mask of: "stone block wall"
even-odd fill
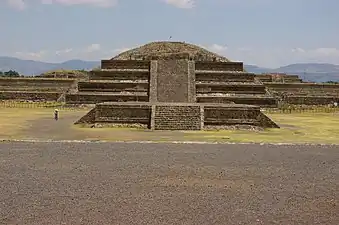
[[[78,85],[78,91],[91,92],[143,92],[147,93],[148,91],[148,86],[149,86],[148,82],[132,82],[134,81],[128,82],[106,82],[102,81],[104,82],[79,82]]]
[[[241,105],[214,105],[212,104],[204,105],[193,103],[163,103],[153,104],[148,102],[142,103],[119,103],[101,103],[96,105],[95,109],[91,111],[76,122],[77,123],[109,123],[124,124],[128,123],[141,124],[145,125],[149,128],[156,130],[199,130],[204,129],[204,126],[214,126],[217,128],[221,126],[238,125],[249,125],[267,127],[278,127],[276,124],[260,112],[260,108],[255,106]]]
[[[245,94],[266,94],[266,90],[264,85],[258,84],[244,84],[240,83],[240,84],[219,83],[218,83],[200,83],[196,84],[196,89],[197,93],[224,93]]]
[[[18,100],[37,101],[57,101],[61,95],[61,93],[59,92],[30,92],[10,91],[0,91],[0,100]]]
[[[91,71],[90,74],[90,80],[149,80],[149,70],[126,70],[114,71],[104,70],[100,70],[98,71]]]
[[[152,117],[151,128],[155,130],[201,130],[203,127],[203,119],[201,113],[201,107],[198,105],[176,105],[170,104],[172,105],[156,105],[152,106]]]
[[[220,105],[222,106],[205,106],[204,109],[204,115],[205,125],[226,125],[239,124],[243,123],[246,124],[253,123],[254,126],[259,121],[255,120],[260,113],[260,109],[259,107],[251,106],[238,106],[234,105],[233,107],[231,106],[224,106]]]
[[[145,69],[149,70],[150,66],[150,61],[138,60],[102,60],[101,63],[101,69],[124,69]]]
[[[134,123],[150,125],[151,110],[151,106],[146,104],[120,104],[118,103],[113,105],[109,104],[102,103],[97,105],[95,115],[95,122],[98,123]]]
[[[230,72],[228,73],[216,71],[215,72],[209,71],[196,71],[195,74],[197,83],[198,82],[205,82],[203,81],[210,82],[245,82],[243,83],[250,82],[254,82],[255,80],[255,74],[243,72],[243,73],[237,73]]]
[[[268,97],[270,96],[264,97],[258,97],[252,96],[248,95],[250,96],[240,96],[242,97],[236,96],[197,96],[197,102],[200,103],[214,103],[231,104],[229,103],[255,105],[267,108],[274,108],[278,106],[278,100],[274,97]]]
[[[87,94],[83,93],[79,92],[81,93],[71,94],[66,94],[65,96],[65,100],[67,104],[93,104],[105,102],[147,102],[149,99],[147,94],[142,93],[125,94],[126,93],[113,94],[109,93],[107,94],[103,94],[99,93],[99,94],[94,93],[90,94],[86,93]]]
[[[272,93],[276,95],[277,97],[284,96],[339,96],[339,85],[333,84],[325,84],[305,83],[265,83],[266,88]]]
[[[301,83],[302,81],[303,80],[299,78],[298,75],[279,74],[259,74],[261,75],[256,75],[256,79],[260,80],[262,82],[266,82],[283,83]]]
[[[196,61],[195,64],[195,69],[197,70],[216,71],[240,71],[238,72],[244,71],[243,64],[242,62],[210,62]]]
[[[150,87],[149,94],[151,102],[196,102],[194,64],[194,62],[187,60],[183,59],[184,60],[159,60],[151,62],[150,79]]]
[[[287,96],[282,99],[282,101],[285,103],[293,105],[325,105],[332,104],[335,102],[339,103],[339,96],[335,97],[336,96]]]
[[[7,91],[44,91],[57,92],[55,91],[63,92],[69,89],[73,84],[77,80],[73,79],[62,79],[42,78],[0,78],[0,90]]]

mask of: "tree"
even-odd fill
[[[8,70],[10,71],[4,72],[2,76],[9,77],[20,77],[20,74],[16,71],[12,70]]]

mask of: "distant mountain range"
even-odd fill
[[[292,64],[274,69],[260,67],[252,65],[245,65],[245,69],[250,72],[257,73],[257,74],[264,73],[282,73],[293,74],[297,75],[304,80],[309,81],[318,82],[335,81],[339,81],[339,65],[328,64],[324,63],[299,63],[295,64]],[[11,57],[0,57],[0,71],[14,70],[24,75],[38,75],[44,72],[63,69],[68,70],[90,70],[100,65],[100,61],[94,61],[72,60],[67,61],[60,63],[48,63],[39,61],[27,60],[22,60],[17,58]]]

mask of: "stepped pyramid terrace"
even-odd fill
[[[180,42],[154,42],[122,53],[111,59],[101,61],[101,69],[92,71],[88,81],[78,81],[78,92],[65,94],[65,101],[69,104],[96,104],[96,106],[76,123],[101,124],[140,124],[150,129],[163,130],[199,130],[207,128],[222,128],[230,126],[271,127],[278,128],[278,126],[260,111],[260,107],[277,107],[277,101],[266,89],[262,82],[255,78],[255,74],[244,71],[243,62],[233,62],[228,59],[194,45]]]

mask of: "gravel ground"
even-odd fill
[[[285,146],[263,145],[178,144],[104,143],[5,143],[0,143],[0,224],[23,224],[28,225],[49,224],[101,224],[226,224],[328,224],[339,225],[339,204],[338,200],[339,190],[339,147],[331,146]]]

